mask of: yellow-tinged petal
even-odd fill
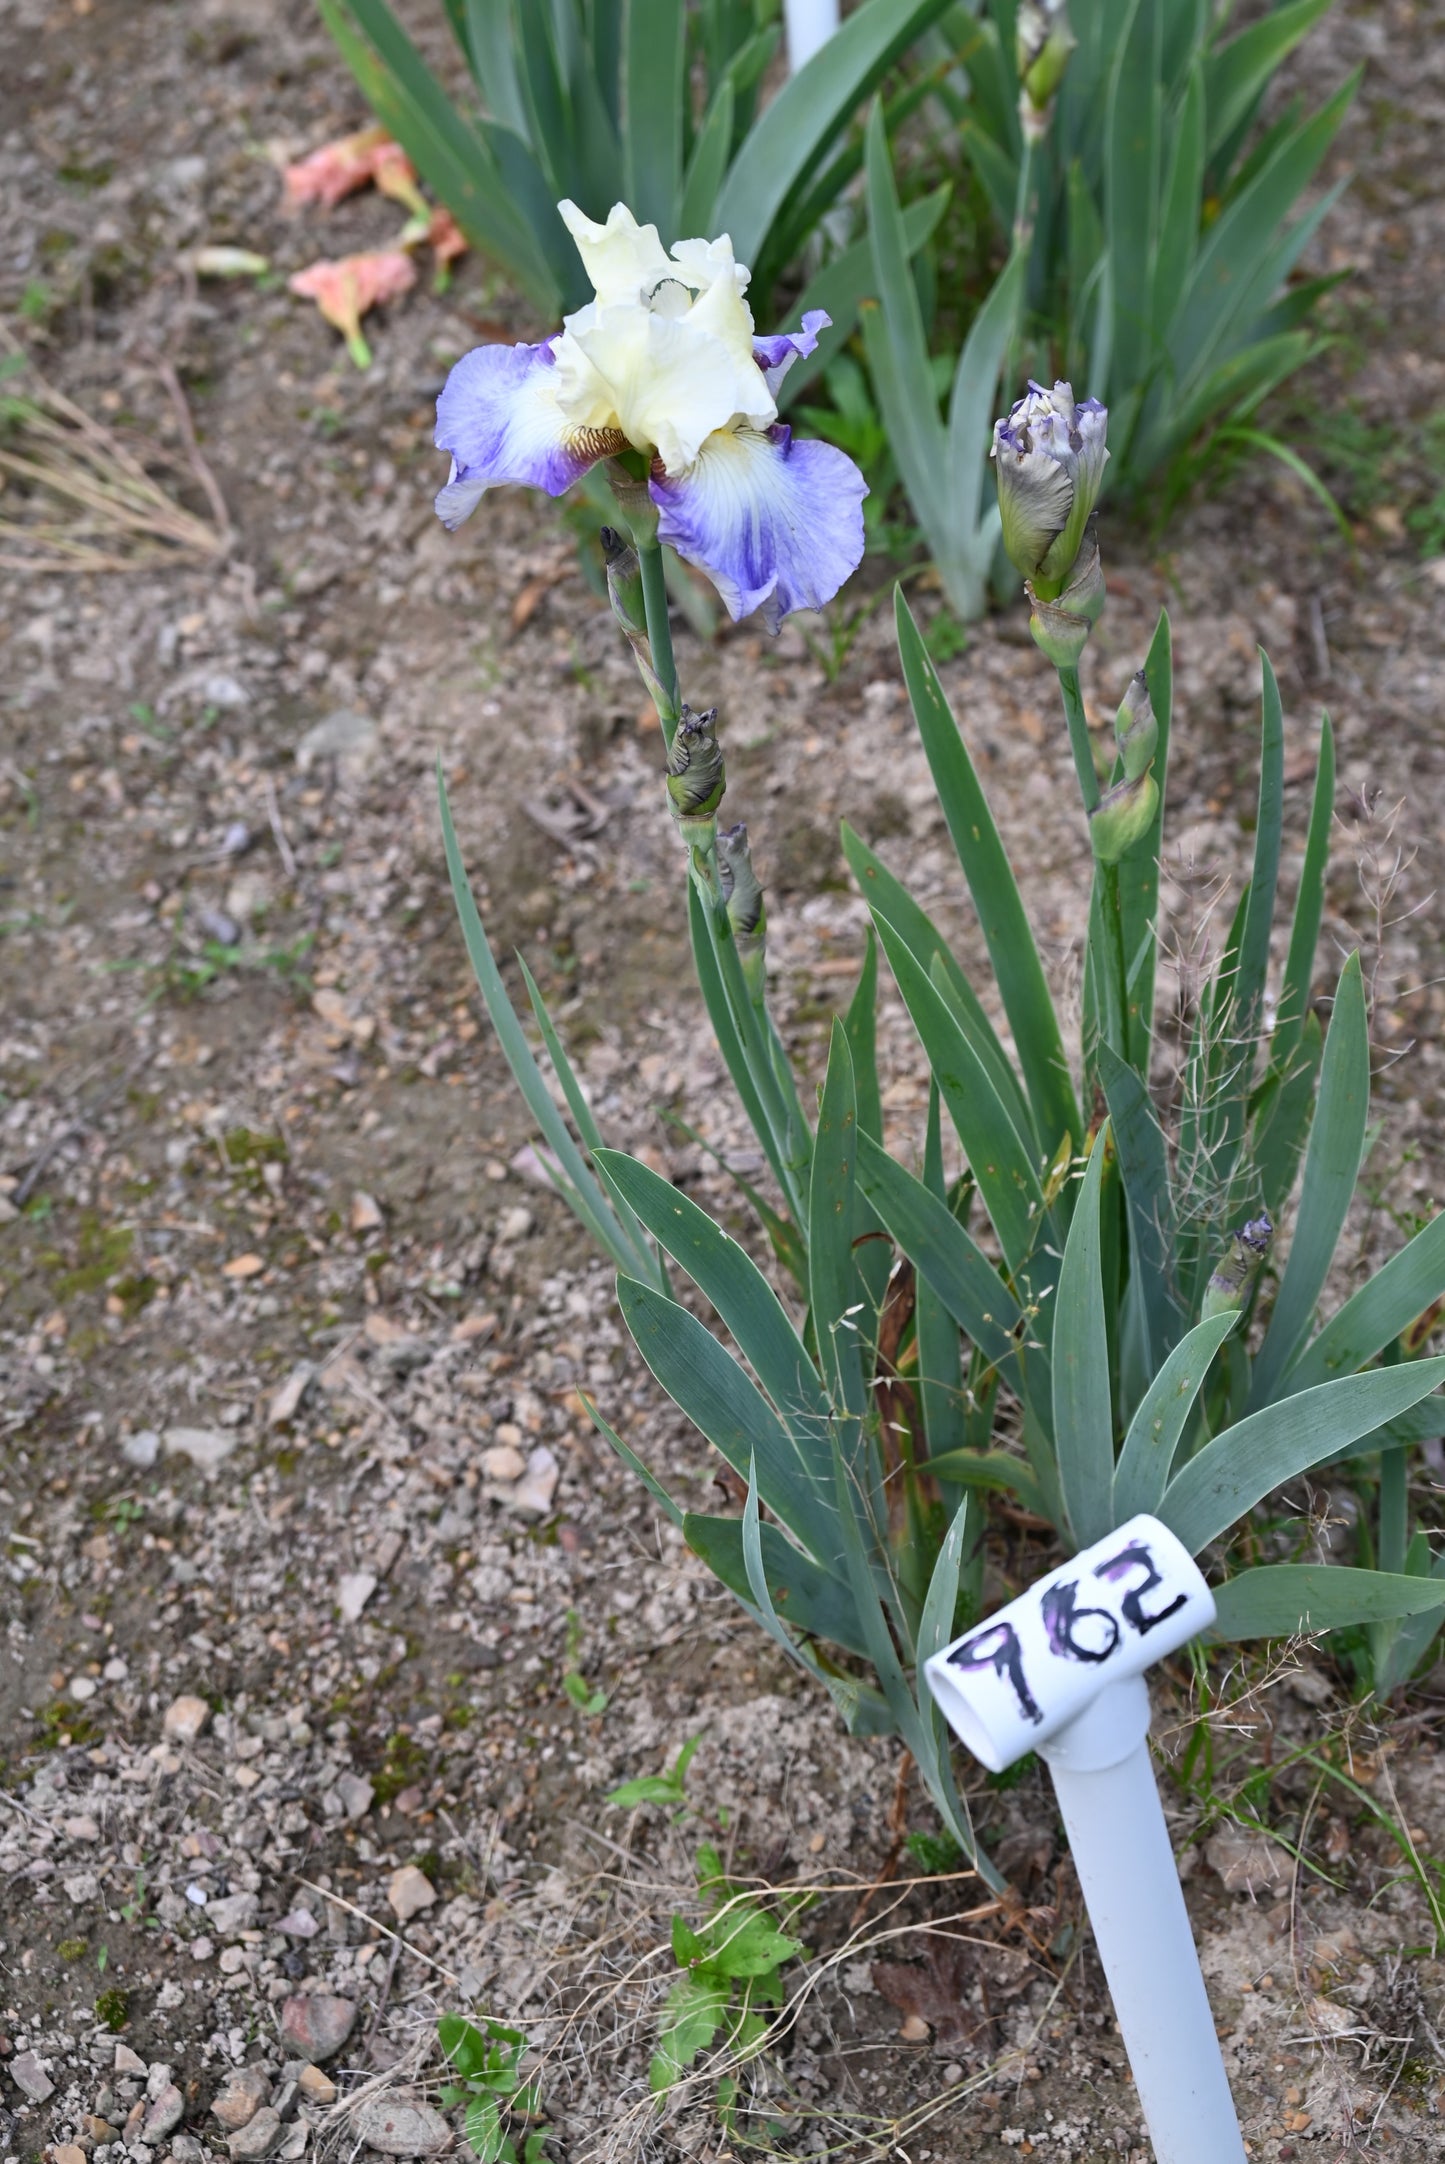
[[[741,361],[722,339],[697,326],[697,309],[682,318],[667,318],[638,307],[619,306],[581,312],[569,321],[558,351],[558,403],[574,427],[618,425],[636,448],[657,453],[668,473],[680,473],[690,466],[708,437],[741,417],[761,412],[765,426],[776,409],[750,353]],[[578,355],[590,365],[590,375],[576,365]]]
[[[605,226],[589,218],[571,200],[563,200],[557,208],[574,240],[601,307],[630,302],[640,304],[659,280],[676,275],[654,225],[639,226],[630,210],[620,202],[612,207]]]
[[[761,428],[776,418],[776,408],[754,359],[754,320],[733,279],[721,277],[700,294],[684,319],[690,329],[719,340],[738,369],[739,394],[736,413]]]

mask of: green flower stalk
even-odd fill
[[[755,1004],[762,1004],[765,988],[766,906],[764,892],[752,864],[746,825],[741,822],[717,832],[718,878],[749,994]]]
[[[1076,42],[1063,0],[1020,0],[1016,29],[1016,59],[1020,85],[1019,116],[1026,143],[1038,143],[1046,136],[1052,116],[1053,102]]]
[[[1059,601],[1070,581],[1100,492],[1106,458],[1107,409],[1092,397],[1076,402],[1070,384],[1060,381],[1051,390],[1031,381],[1028,395],[1015,404],[1007,418],[996,421],[991,452],[995,465],[1005,551],[1030,585],[1031,599],[1048,603]]]
[[[1274,1228],[1268,1215],[1261,1216],[1244,1224],[1234,1233],[1230,1255],[1220,1262],[1208,1280],[1201,1307],[1201,1319],[1205,1320],[1222,1313],[1241,1308],[1270,1249]]]
[[[1143,669],[1133,677],[1115,719],[1116,741],[1124,772],[1120,781],[1105,792],[1089,813],[1091,841],[1096,858],[1106,866],[1117,865],[1124,853],[1147,833],[1159,809],[1159,788],[1151,770],[1158,742],[1158,729]]]

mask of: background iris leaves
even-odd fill
[[[1283,856],[1282,713],[1273,674],[1263,662],[1260,782],[1252,875],[1191,1022],[1174,1094],[1155,1098],[1152,960],[1124,1059],[1089,1026],[1071,1058],[1016,883],[966,744],[902,595],[896,625],[912,708],[992,959],[1011,1050],[937,928],[882,860],[845,829],[845,850],[873,920],[860,997],[834,1025],[798,1214],[768,1209],[774,1254],[793,1266],[788,1296],[707,1213],[646,1164],[603,1146],[586,1113],[567,1157],[550,1095],[546,1125],[566,1197],[617,1259],[622,1315],[653,1375],[731,1468],[742,1512],[687,1509],[602,1425],[712,1570],[861,1733],[897,1732],[915,1754],[944,1822],[973,1851],[944,1730],[920,1681],[923,1660],[980,1612],[990,1497],[1007,1494],[1077,1547],[1142,1509],[1155,1512],[1198,1552],[1306,1471],[1365,1459],[1383,1470],[1378,1517],[1359,1568],[1324,1568],[1287,1536],[1221,1587],[1219,1633],[1232,1638],[1359,1625],[1381,1691],[1410,1674],[1445,1618],[1445,1578],[1405,1510],[1404,1453],[1439,1426],[1445,1359],[1423,1357],[1416,1319],[1445,1294],[1445,1221],[1435,1220],[1320,1324],[1316,1317],[1364,1154],[1369,1098],[1368,1022],[1358,955],[1345,960],[1322,1039],[1310,1008],[1333,775],[1328,721],[1277,1008],[1268,1016],[1263,994]],[[882,956],[916,1031],[930,1078],[928,1120],[911,1164],[885,1148],[871,1016]],[[1200,1314],[1241,1219],[1281,1207],[1297,1193],[1283,1269],[1254,1274],[1225,1313]],[[449,820],[448,858],[484,997],[531,1094],[525,1039],[483,950]],[[1120,866],[1124,893],[1157,893],[1159,822]],[[1162,618],[1146,666],[1156,712],[1170,713],[1171,643]],[[556,1033],[542,1024],[566,1103],[586,1105]],[[680,1271],[717,1319],[711,1329],[678,1297]],[[960,1172],[946,1177],[945,1120]]]

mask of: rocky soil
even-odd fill
[[[103,423],[175,454],[187,504],[211,516],[180,422],[182,396],[234,536],[219,557],[98,574],[8,572],[0,588],[0,1486],[7,1660],[0,1667],[0,2156],[61,2163],[432,2154],[462,2139],[435,2039],[439,2014],[470,2010],[523,2031],[553,2159],[776,2156],[1144,2159],[1143,2131],[1045,1786],[977,1787],[979,1823],[1021,1896],[1005,1914],[958,1874],[913,1884],[899,1835],[932,1822],[893,1745],[852,1743],[683,1548],[589,1425],[584,1392],[688,1500],[711,1493],[705,1448],[659,1399],[614,1320],[610,1278],[554,1199],[470,982],[441,863],[434,780],[439,761],[497,951],[523,945],[607,1129],[737,1224],[733,1198],[679,1117],[747,1168],[749,1144],[693,994],[654,726],[558,508],[504,497],[455,539],[433,521],[430,406],[448,362],[477,339],[538,330],[475,264],[443,302],[416,293],[378,325],[369,375],[285,289],[197,285],[184,259],[201,241],[261,247],[281,269],[390,238],[393,206],[359,196],[319,231],[281,216],[276,163],[361,120],[357,97],[310,13],[259,0],[125,8],[113,0],[0,4],[0,299],[49,376]],[[1321,705],[1340,733],[1340,818],[1326,930],[1370,962],[1382,1125],[1351,1255],[1388,1251],[1440,1187],[1444,577],[1384,507],[1350,554],[1282,470],[1267,464],[1189,509],[1158,543],[1117,523],[1106,534],[1111,603],[1085,667],[1091,717],[1103,728],[1166,603],[1179,659],[1168,914],[1181,979],[1249,851],[1260,641],[1279,670],[1288,716],[1288,841],[1298,858]],[[1305,1649],[1266,1668],[1163,1679],[1157,1721],[1166,1793],[1252,2157],[1445,2156],[1438,1939],[1445,1818],[1431,1683],[1376,1726],[1324,1654]],[[879,606],[833,680],[800,628],[678,637],[688,697],[723,707],[733,816],[746,815],[770,897],[772,991],[791,1051],[811,1076],[858,968],[862,916],[835,839],[846,813],[980,961]],[[1424,417],[1443,396],[1440,7],[1358,3],[1315,38],[1295,77],[1316,90],[1362,60],[1365,84],[1335,161],[1358,180],[1324,231],[1367,334],[1318,374],[1312,396]],[[674,1912],[698,1913],[694,1848],[710,1838],[744,1881],[814,1890],[774,2049],[748,2076],[735,2124],[717,2116],[717,2065],[657,2111],[646,2084]],[[1049,673],[1010,616],[983,624],[945,670],[1065,999],[1079,972],[1084,846]],[[886,1008],[887,1104],[901,1144],[917,1139],[925,1091],[901,1014]],[[616,1783],[663,1770],[695,1735],[690,1817],[604,1801]],[[867,566],[857,596],[884,595],[891,567]]]

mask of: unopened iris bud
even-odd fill
[[[1070,54],[1077,43],[1062,0],[1022,0],[1017,16],[1016,60],[1020,83],[1020,119],[1026,139],[1038,143],[1046,134],[1052,111],[1052,101],[1064,75]]]
[[[1070,581],[1100,489],[1107,456],[1107,409],[1092,397],[1076,402],[1070,384],[1058,381],[1051,390],[1031,381],[1028,395],[1015,404],[1007,418],[995,422],[991,455],[995,461],[1004,546],[1012,562],[1030,583],[1036,601],[1057,602]]]
[[[1158,724],[1152,708],[1145,672],[1141,668],[1132,679],[1116,716],[1115,733],[1126,781],[1132,783],[1145,774],[1153,762],[1158,742]]]
[[[675,817],[685,826],[690,823],[710,825],[725,789],[724,757],[715,733],[716,707],[698,715],[685,705],[667,758],[667,787]]]
[[[638,556],[626,538],[611,526],[603,526],[600,534],[610,603],[613,613],[630,645],[645,688],[661,710],[662,688],[653,667],[650,641],[647,632],[643,586]]]
[[[1201,1319],[1206,1319],[1242,1306],[1269,1251],[1274,1229],[1268,1215],[1263,1215],[1238,1229],[1233,1236],[1231,1254],[1216,1267],[1207,1284],[1202,1304]]]
[[[1090,527],[1066,587],[1055,601],[1041,600],[1030,582],[1024,587],[1031,605],[1030,629],[1036,645],[1057,668],[1077,666],[1094,624],[1104,611],[1106,593],[1097,538]]]
[[[756,1001],[763,999],[765,987],[766,906],[764,892],[752,864],[746,825],[740,822],[730,828],[720,829],[717,835],[717,860],[719,881],[750,996]]]
[[[1158,724],[1152,708],[1145,673],[1141,668],[1132,679],[1115,719],[1116,741],[1123,769],[1123,779],[1104,794],[1090,815],[1090,835],[1096,859],[1107,865],[1117,864],[1123,855],[1148,832],[1158,811],[1159,790],[1151,769],[1158,742]]]
[[[1091,843],[1095,857],[1101,864],[1114,865],[1150,830],[1158,810],[1159,800],[1158,786],[1152,774],[1147,772],[1134,782],[1124,781],[1104,793],[1089,815]]]

